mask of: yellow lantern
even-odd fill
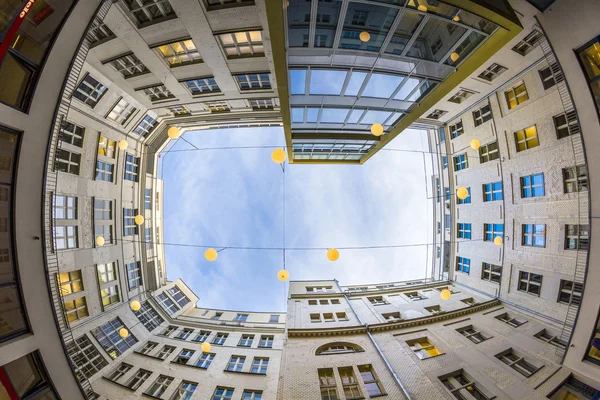
[[[144,217],[141,215],[139,214],[135,216],[134,220],[135,224],[140,225],[144,223]]]
[[[370,34],[368,32],[364,31],[360,33],[359,37],[362,42],[368,42],[370,39]]]
[[[206,259],[207,260],[211,262],[215,261],[217,258],[218,253],[217,252],[214,248],[209,248],[205,251],[204,255]]]
[[[126,150],[128,146],[128,144],[127,140],[124,139],[119,141],[118,146],[120,150]]]
[[[289,6],[289,0],[286,0],[284,3],[284,8],[290,7]]]
[[[328,260],[333,262],[334,261],[338,260],[339,256],[339,252],[338,250],[334,248],[330,248],[327,252],[327,256]]]
[[[465,388],[469,391],[472,391],[473,389],[473,387],[472,386],[468,386]]]
[[[459,187],[456,193],[458,198],[461,200],[463,200],[467,198],[469,194],[467,188],[463,187]]]
[[[456,15],[453,19],[453,21],[458,22],[460,21],[460,19],[459,15]]]
[[[289,278],[289,272],[286,270],[280,270],[277,275],[278,279],[281,281],[287,281]]]
[[[282,164],[285,160],[286,158],[286,154],[284,150],[285,149],[278,148],[274,150],[273,151],[271,155],[272,161],[278,164]]]
[[[470,143],[471,148],[475,150],[478,150],[480,148],[481,144],[479,140],[477,139],[472,139]]]
[[[496,236],[493,241],[495,245],[500,246],[502,245],[503,241],[502,237],[500,236]]]
[[[454,52],[450,55],[450,60],[451,58],[452,62],[456,62],[460,57],[460,55],[458,53]]]
[[[104,245],[105,244],[105,240],[103,236],[97,236],[96,239],[96,245],[100,247]]]
[[[180,132],[179,128],[173,126],[168,129],[168,137],[173,140],[178,138],[180,136]]]
[[[207,342],[203,342],[200,346],[201,350],[204,352],[210,352],[211,350],[211,345]]]
[[[427,7],[424,5],[419,5],[417,8],[419,11],[426,12],[428,11]]]
[[[134,311],[139,311],[141,308],[141,303],[139,301],[135,300],[133,300],[130,304],[131,309]]]
[[[449,300],[451,296],[451,291],[448,289],[443,289],[440,294],[440,298],[443,300]]]
[[[127,338],[125,337],[129,336],[129,332],[126,328],[121,328],[119,331],[119,335],[123,338]]]
[[[372,125],[370,129],[372,134],[376,136],[380,136],[383,134],[384,130],[383,125],[378,123],[376,123]]]

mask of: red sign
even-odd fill
[[[3,41],[0,45],[0,64],[1,64],[6,53],[13,39],[20,27],[23,21],[33,6],[36,2],[36,0],[28,0],[25,4],[18,16],[14,19],[5,36]]]

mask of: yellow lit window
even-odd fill
[[[535,147],[539,146],[539,138],[538,138],[536,126],[532,126],[522,130],[518,131],[514,133],[515,137],[515,140],[517,148],[517,152],[519,152]]]
[[[509,109],[513,108],[520,104],[521,104],[529,99],[526,87],[524,83],[520,83],[520,84],[505,92],[506,101]]]
[[[195,45],[190,38],[185,40],[174,42],[159,46],[156,48],[160,54],[171,67],[174,67],[191,64],[202,62],[201,57]]]
[[[424,359],[438,356],[444,354],[428,341],[428,338],[424,337],[426,338],[421,338],[413,340],[410,340],[406,342],[416,355],[420,359]]]
[[[249,56],[264,56],[264,48],[262,38],[262,31],[249,31],[247,32],[239,32],[222,34],[218,35],[224,50],[229,58]]]
[[[86,301],[85,297],[81,297],[73,300],[67,301],[64,302],[65,309],[68,322],[72,322],[88,316],[89,315]]]
[[[81,277],[81,270],[77,270],[75,271],[67,272],[59,274],[59,280],[61,296],[69,295],[75,293],[79,292],[83,290],[83,285]]]
[[[98,147],[98,154],[104,156],[111,158],[115,158],[116,141],[111,139],[109,139],[103,136],[100,136]]]

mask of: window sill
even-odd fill
[[[171,361],[171,364],[174,364],[182,366],[189,367],[202,370],[207,370],[207,367],[202,367],[195,365],[180,363],[175,361]]]
[[[231,371],[226,369],[222,371],[228,373],[244,374],[247,375],[252,375],[265,376],[268,374],[264,373],[254,373],[243,371]]]
[[[118,382],[108,378],[109,377],[102,376],[102,380],[103,379],[121,387],[128,390],[132,392],[134,392],[137,390],[132,388]]]
[[[160,397],[155,396],[144,392],[144,393],[141,394],[143,395],[141,396],[150,398],[155,399],[162,400],[162,398]]]
[[[374,398],[387,396],[387,393],[382,393],[382,394],[370,396],[369,398]]]
[[[155,356],[147,354],[142,353],[137,351],[135,351],[132,353],[142,356],[152,358],[157,360],[164,361],[165,359]]]

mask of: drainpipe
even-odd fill
[[[342,291],[338,281],[334,279],[339,290],[343,294],[346,301],[350,307],[354,315],[358,321],[361,326],[365,327],[368,336],[372,343],[376,349],[379,355],[385,364],[388,370],[392,375],[398,385],[401,389],[407,400],[413,400],[397,375],[389,362],[381,350],[374,338],[370,333],[368,324],[364,324],[356,312],[349,299],[346,293]]]

